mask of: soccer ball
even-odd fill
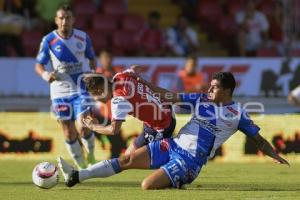
[[[34,168],[32,174],[32,179],[34,184],[41,188],[45,189],[49,189],[53,187],[58,184],[59,178],[59,174],[57,166],[49,162],[44,162],[37,164]]]

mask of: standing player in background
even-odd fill
[[[178,82],[176,85],[176,90],[177,92],[194,93],[202,93],[207,90],[206,78],[204,74],[202,72],[198,71],[197,70],[197,57],[192,55],[189,55],[186,59],[185,65],[184,65],[183,69],[180,70],[178,74]]]
[[[259,133],[260,128],[253,123],[241,105],[231,100],[236,83],[233,75],[229,72],[221,72],[214,75],[210,84],[208,91],[208,95],[200,94],[177,94],[155,86],[142,80],[138,80],[146,84],[153,91],[161,95],[165,100],[174,103],[185,103],[186,108],[191,109],[193,114],[189,122],[183,126],[176,137],[155,141],[135,151],[131,154],[123,157],[102,161],[84,170],[76,171],[67,163],[62,158],[58,158],[59,166],[63,174],[67,186],[71,187],[78,183],[89,179],[98,177],[102,178],[111,176],[124,170],[133,169],[156,169],[153,173],[146,177],[142,183],[142,189],[161,189],[171,187],[180,188],[182,185],[191,183],[199,175],[202,166],[206,164],[208,158],[213,157],[215,150],[219,147],[238,130],[251,137],[261,151],[272,158],[274,158],[278,163],[290,165],[287,161],[278,155],[274,150],[268,141],[263,138]]]
[[[89,116],[83,119],[86,126],[95,132],[106,135],[118,135],[122,125],[128,113],[143,122],[143,131],[128,148],[124,154],[129,154],[138,148],[156,140],[171,137],[176,125],[176,121],[173,117],[172,109],[170,105],[165,105],[164,102],[161,102],[159,97],[155,96],[152,90],[144,84],[138,81],[137,78],[132,76],[129,70],[124,71],[124,72],[116,74],[111,82],[106,76],[88,76],[84,78],[85,85],[90,94],[96,99],[103,102],[111,101],[112,120],[110,125],[106,126],[101,125],[91,117]]]
[[[46,81],[50,84],[50,89],[52,104],[52,108],[62,128],[65,138],[65,143],[69,153],[79,168],[85,168],[86,166],[82,149],[79,140],[80,136],[83,145],[87,151],[87,160],[89,164],[93,164],[95,162],[94,151],[94,134],[89,130],[83,127],[81,123],[77,123],[78,127],[76,127],[75,121],[81,122],[80,117],[89,109],[84,105],[88,99],[87,91],[81,90],[79,78],[83,73],[83,66],[86,58],[88,59],[91,70],[95,70],[96,64],[95,56],[91,41],[88,35],[84,32],[73,28],[74,21],[74,17],[70,7],[67,5],[60,6],[56,13],[55,22],[58,28],[44,37],[41,43],[39,52],[37,58],[37,62],[35,68],[37,73]],[[51,64],[54,71],[50,72],[45,70],[45,65],[50,61]]]
[[[102,50],[99,54],[99,61],[100,65],[96,68],[96,73],[98,73],[102,74],[110,79],[112,79],[115,74],[122,71],[124,68],[120,66],[113,66],[113,56],[111,52],[107,50]]]

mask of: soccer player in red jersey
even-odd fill
[[[83,119],[83,123],[91,130],[105,135],[114,135],[119,133],[123,122],[125,121],[127,114],[131,115],[143,122],[143,132],[139,135],[131,146],[127,149],[126,154],[128,154],[136,149],[149,143],[155,140],[171,137],[176,125],[176,121],[173,116],[170,104],[166,104],[160,100],[159,96],[155,96],[153,92],[148,86],[143,83],[138,81],[136,77],[131,75],[133,74],[127,70],[115,75],[111,82],[107,77],[100,75],[85,76],[84,81],[85,85],[90,94],[97,100],[103,102],[111,101],[112,123],[107,126],[100,125],[96,120],[89,116]]]

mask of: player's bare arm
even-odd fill
[[[42,77],[46,82],[50,83],[54,81],[55,80],[56,80],[55,72],[50,72],[46,71],[44,65],[40,64],[41,63],[36,63],[35,68],[36,73]]]
[[[89,62],[90,69],[91,71],[95,71],[96,70],[97,62],[96,58],[92,59],[90,59]]]
[[[100,125],[98,121],[90,116],[87,116],[83,118],[82,121],[85,126],[91,130],[100,134],[107,135],[114,135],[119,134],[123,121],[119,120],[113,120],[111,124],[107,126],[104,126]]]
[[[271,156],[269,157],[273,158],[281,164],[285,164],[290,165],[288,161],[278,155],[273,148],[269,142],[259,134],[257,134],[253,137],[250,137],[253,139],[257,146],[259,150],[260,150],[266,155]]]

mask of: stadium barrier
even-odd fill
[[[59,126],[55,120],[51,118],[49,113],[22,113],[0,112],[0,147],[0,159],[24,159],[24,157],[34,159],[52,159],[57,156],[61,155],[68,158],[68,154],[64,145],[64,139]],[[275,144],[290,162],[300,162],[299,145],[300,115],[266,115],[258,117],[253,116],[255,123],[261,127],[260,133],[269,141]],[[120,136],[109,138],[99,135],[96,141],[96,158],[100,160],[105,158],[114,157],[123,152],[133,137],[140,133],[142,129],[142,123],[132,117],[128,117],[122,128],[122,132]],[[225,162],[258,162],[271,161],[260,154],[256,149],[254,145],[248,142],[244,134],[237,132],[223,146],[215,160]],[[10,141],[25,141],[32,141],[23,144],[22,151],[18,149],[14,152],[5,151],[5,148],[9,148]],[[177,115],[177,119],[176,134],[180,129],[189,119],[190,115]],[[46,151],[42,151],[46,149],[38,149],[42,147],[41,141],[51,141],[51,148]]]
[[[299,84],[300,70],[300,58],[295,58],[291,60],[286,60],[282,58],[198,58],[198,68],[210,79],[213,73],[220,71],[230,71],[235,74],[238,84],[235,94],[240,96],[281,95],[286,96],[288,92]],[[14,95],[45,96],[49,95],[49,86],[35,73],[34,69],[35,59],[31,58],[0,58],[1,71],[0,76],[0,94],[5,96]],[[117,57],[114,61],[113,65],[128,67],[133,64],[137,64],[143,66],[142,75],[152,81],[153,83],[169,89],[174,88],[177,75],[175,74],[184,66],[185,58],[129,58]],[[87,70],[87,64],[84,69]]]

